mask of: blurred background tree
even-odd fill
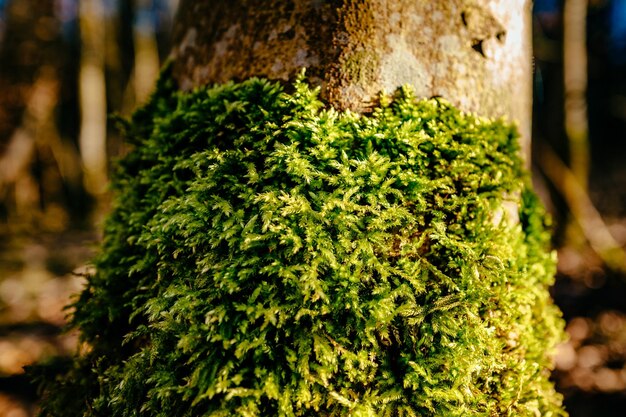
[[[571,416],[621,416],[626,405],[626,275],[624,271],[624,248],[626,240],[626,110],[626,0],[535,0],[534,5],[534,34],[535,80],[533,148],[536,181],[553,213],[555,220],[554,242],[559,252],[559,272],[553,295],[568,322],[569,341],[562,346],[556,358],[557,371],[553,375],[565,397]]]
[[[108,116],[115,113],[127,115],[147,98],[158,74],[159,67],[169,50],[169,32],[176,2],[171,0],[0,0],[0,415],[13,417],[33,414],[35,393],[22,376],[22,366],[52,355],[69,353],[77,347],[73,335],[61,335],[65,312],[61,309],[81,286],[81,272],[98,240],[98,226],[101,216],[108,209],[107,174],[112,161],[124,152],[124,146]]]
[[[124,152],[124,144],[107,116],[114,113],[127,115],[149,95],[160,65],[169,52],[169,31],[177,2],[173,0],[0,0],[0,414],[15,417],[32,415],[36,394],[22,377],[22,366],[48,356],[70,352],[77,347],[73,336],[60,334],[64,319],[63,304],[81,287],[81,275],[98,239],[99,221],[107,209],[106,177],[112,161]],[[534,53],[535,57],[533,153],[536,183],[555,218],[555,245],[559,251],[559,275],[552,293],[568,321],[569,340],[557,353],[555,377],[572,417],[621,417],[626,406],[626,279],[624,264],[626,234],[626,0],[534,0]]]

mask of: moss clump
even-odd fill
[[[562,322],[547,293],[555,270],[553,255],[548,252],[543,213],[532,194],[526,189],[515,129],[501,121],[485,120],[463,113],[441,100],[418,101],[406,89],[387,99],[370,115],[337,112],[326,107],[301,79],[289,93],[278,84],[258,79],[180,93],[163,80],[152,101],[128,122],[127,136],[135,148],[121,161],[113,182],[118,201],[106,224],[103,247],[95,262],[97,271],[76,302],[73,323],[91,348],[71,362],[44,369],[43,416],[563,416],[559,396],[548,379],[550,365],[546,355],[562,336]],[[500,220],[505,197],[521,195],[520,222]]]

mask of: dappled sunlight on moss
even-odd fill
[[[527,189],[515,129],[502,121],[483,119],[463,113],[441,99],[418,101],[408,88],[381,99],[380,106],[367,116],[327,108],[301,78],[289,88],[257,79],[200,89],[190,93],[177,92],[163,76],[156,96],[124,126],[129,142],[136,146],[120,163],[112,184],[118,201],[105,226],[104,243],[88,286],[74,305],[73,324],[93,349],[69,363],[57,363],[38,369],[43,379],[48,381],[43,403],[44,415],[136,415],[173,416],[194,415],[303,416],[308,415],[565,416],[549,378],[549,354],[562,336],[562,321],[547,292],[556,268],[554,256],[549,251],[545,217],[536,197]],[[519,219],[508,218],[501,205],[519,197]]]

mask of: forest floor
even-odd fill
[[[566,407],[572,417],[623,417],[626,409],[626,273],[608,269],[586,241],[575,233],[564,238],[566,245],[558,249],[559,262],[556,283],[552,289],[553,298],[562,311],[567,323],[568,342],[561,345],[556,356],[556,369],[553,375],[559,390],[564,394]],[[619,149],[611,155],[604,155],[595,163],[590,182],[590,196],[595,206],[599,210],[610,233],[622,249],[626,249],[626,165],[622,162],[626,149]]]
[[[29,233],[0,237],[0,416],[11,417],[28,417],[35,414],[36,390],[25,377],[23,367],[57,355],[70,355],[75,351],[77,344],[76,334],[63,332],[68,311],[64,308],[71,300],[73,295],[80,291],[84,283],[83,277],[90,259],[93,255],[98,240],[97,233],[88,231],[73,231],[60,233]]]

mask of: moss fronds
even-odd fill
[[[44,390],[43,415],[132,416],[563,416],[561,400],[548,379],[550,367],[548,354],[562,337],[563,324],[547,293],[556,267],[549,249],[543,213],[526,185],[515,129],[508,124],[464,114],[443,100],[417,100],[407,88],[381,101],[381,106],[368,116],[328,109],[302,79],[288,91],[271,81],[252,79],[182,94],[163,81],[153,100],[128,123],[127,134],[135,149],[121,161],[113,182],[117,203],[106,224],[103,247],[95,262],[97,271],[75,304],[73,324],[92,348],[54,378]],[[503,201],[520,195],[519,223],[502,216]]]

